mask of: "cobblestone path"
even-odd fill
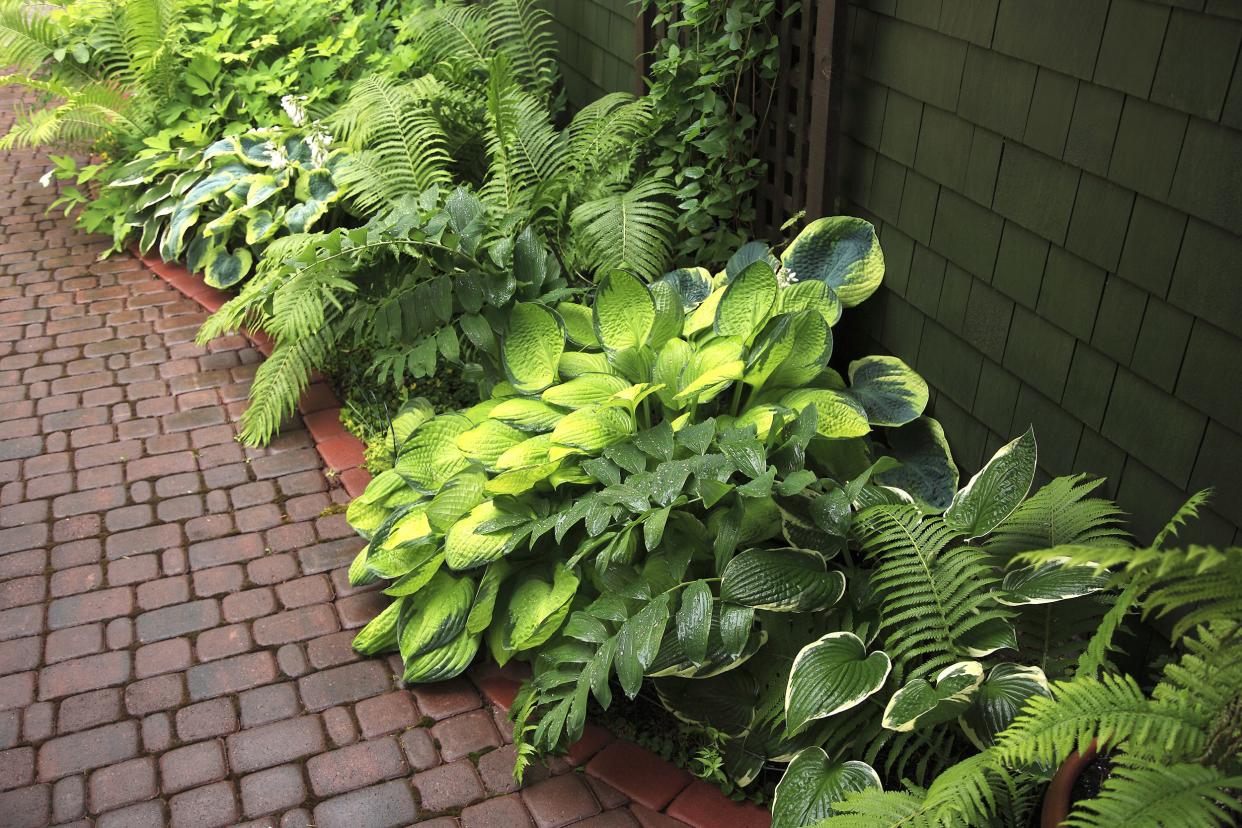
[[[198,347],[192,340],[204,313],[126,254],[96,261],[106,243],[76,231],[69,220],[43,214],[54,193],[37,183],[47,165],[37,153],[13,151],[0,157],[0,826],[88,825],[121,828],[245,825],[368,828],[417,824],[429,828],[679,825],[558,762],[515,792],[500,719],[465,679],[409,691],[398,688],[398,660],[361,659],[350,650],[352,634],[384,605],[383,595],[349,587],[344,569],[360,545],[341,513],[345,492],[324,474],[307,431],[293,424],[266,450],[244,450],[234,439],[236,421],[260,356],[241,336]],[[7,131],[16,93],[0,89],[0,134]]]

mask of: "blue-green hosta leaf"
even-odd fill
[[[1000,603],[1010,606],[1019,606],[1050,603],[1071,599],[1097,592],[1108,586],[1109,580],[1106,574],[1101,574],[1096,566],[1067,566],[1061,561],[1047,561],[1036,565],[1008,571],[1005,575],[996,598]]]
[[[207,264],[204,277],[205,283],[213,288],[227,289],[237,284],[249,273],[253,260],[250,251],[245,248],[237,248],[233,252],[221,251]]]
[[[884,728],[900,732],[906,732],[922,726],[934,724],[955,718],[966,709],[983,680],[983,666],[975,660],[956,663],[945,668],[936,676],[934,684],[926,679],[918,678],[912,680],[894,694],[887,704],[883,715],[882,724]]]
[[[541,399],[545,403],[573,410],[584,406],[601,404],[611,399],[614,395],[631,385],[625,379],[610,373],[586,373],[560,384],[549,387],[541,395]]]
[[[714,322],[714,331],[721,336],[734,336],[749,344],[771,315],[776,302],[779,286],[773,269],[764,261],[760,260],[753,263],[729,281],[718,305]]]
[[[552,432],[553,449],[548,453],[551,460],[565,456],[582,453],[593,454],[633,434],[633,420],[628,413],[613,407],[586,406],[573,411],[560,420]]]
[[[185,242],[185,235],[198,220],[199,214],[197,207],[180,206],[173,212],[168,226],[164,233],[160,246],[160,257],[166,261],[174,261],[179,258]]]
[[[325,169],[316,169],[305,173],[304,184],[309,199],[327,205],[339,199],[339,189],[335,183],[329,171]]]
[[[506,451],[526,439],[526,435],[517,429],[511,427],[498,420],[486,419],[476,426],[458,436],[456,442],[458,448],[467,459],[480,464],[490,470],[495,470],[497,461]]]
[[[696,665],[703,662],[707,653],[713,610],[713,597],[706,581],[699,580],[691,583],[684,588],[676,617],[676,630],[679,643],[687,658]]]
[[[764,262],[774,271],[779,266],[779,262],[773,255],[769,247],[766,243],[758,241],[752,241],[745,244],[732,254],[726,263],[725,270],[726,279],[730,281],[738,277],[748,267],[756,262]]]
[[[883,687],[891,669],[891,661],[886,653],[879,650],[868,655],[863,641],[851,632],[834,632],[826,635],[802,648],[794,660],[785,696],[786,727],[788,732],[795,733],[811,721],[829,717],[858,705]]]
[[[507,379],[519,392],[525,394],[537,393],[556,382],[558,364],[564,349],[564,336],[553,314],[541,304],[519,302],[510,311],[507,333],[502,343],[502,356]]]
[[[383,592],[387,595],[401,597],[412,595],[420,591],[439,571],[443,563],[444,557],[443,553],[434,546],[425,546],[418,549],[418,558],[410,561],[408,571],[401,575],[388,587]]]
[[[1037,695],[1047,697],[1051,696],[1047,678],[1039,667],[1002,662],[991,669],[975,694],[968,709],[960,716],[959,721],[968,737],[982,750],[994,744],[997,735],[1008,727],[1029,699]]]
[[[249,217],[246,224],[245,238],[247,245],[255,245],[266,241],[273,237],[281,227],[274,213],[264,209],[253,212]]]
[[[551,434],[540,434],[528,438],[506,450],[495,462],[495,469],[502,470],[521,469],[543,464],[548,462],[548,453],[552,445]]]
[[[699,267],[682,268],[666,273],[657,281],[668,283],[679,297],[683,307],[687,312],[696,308],[711,294],[713,288],[711,275],[705,268]]]
[[[614,660],[615,670],[622,689],[632,700],[640,689],[643,677],[656,658],[669,618],[670,595],[666,593],[651,601],[637,613],[626,620],[617,635],[617,650]]]
[[[895,357],[878,355],[867,357],[849,364],[850,390],[866,411],[872,425],[898,427],[913,421],[923,413],[928,401],[928,386],[922,378],[901,360]]]
[[[276,145],[265,138],[248,135],[237,136],[237,147],[239,156],[242,160],[251,164],[262,166],[270,166],[275,157]]]
[[[208,161],[218,157],[222,157],[232,155],[240,156],[241,150],[236,136],[228,136],[213,143],[204,150],[202,156],[202,161]],[[119,186],[115,184],[111,186]]]
[[[876,475],[876,482],[902,489],[919,503],[933,510],[943,510],[949,506],[959,483],[959,474],[941,425],[931,417],[921,417],[903,426],[887,432],[887,439],[892,455],[902,465]]]
[[[988,462],[954,497],[951,504],[944,514],[945,524],[969,537],[977,537],[992,531],[1018,507],[1029,491],[1035,473],[1037,450],[1033,429],[1029,429],[1026,433],[999,449]]]
[[[591,308],[580,304],[569,302],[560,302],[555,308],[561,319],[567,335],[571,342],[584,347],[599,347],[599,342],[594,331],[593,316]]]
[[[462,674],[473,660],[478,650],[481,638],[477,635],[471,635],[463,631],[455,638],[443,646],[412,659],[405,659],[405,668],[402,679],[405,684],[433,683],[447,680]]]
[[[835,804],[841,802],[851,793],[868,789],[882,789],[882,783],[876,771],[866,763],[858,761],[833,762],[822,748],[813,746],[799,752],[789,764],[776,788],[772,809],[772,828],[801,828],[813,825],[833,815]]]
[[[824,559],[816,553],[789,548],[785,549],[754,549],[743,552],[732,559],[724,569],[721,585],[721,599],[759,609],[780,612],[818,612],[836,603],[844,593],[845,576],[837,570],[827,571]]]
[[[610,365],[606,356],[600,353],[574,352],[565,352],[561,357],[558,363],[558,373],[561,378],[568,380],[586,373],[610,373]]]
[[[429,525],[437,532],[444,533],[448,531],[466,514],[484,500],[483,494],[486,475],[476,467],[471,467],[456,474],[447,481],[430,501],[426,512]]]
[[[809,405],[814,405],[817,413],[816,431],[819,435],[834,439],[860,437],[870,432],[870,426],[866,412],[858,402],[845,392],[826,389],[799,389],[786,394],[780,399],[780,404],[795,411],[800,412]]]
[[[201,272],[208,261],[220,251],[225,246],[217,240],[205,238],[202,234],[197,234],[192,240],[185,251],[185,268],[193,273]]]
[[[486,522],[502,517],[503,513],[497,508],[492,500],[486,500],[476,506],[450,529],[445,538],[444,546],[446,563],[451,569],[459,571],[478,567],[501,558],[512,530],[501,530],[486,534],[477,533],[476,529]]]
[[[671,283],[664,281],[658,281],[651,284],[648,289],[651,294],[656,312],[656,316],[649,334],[647,344],[654,349],[658,349],[667,341],[680,335],[684,320],[685,314],[680,297]]]
[[[541,241],[533,226],[528,226],[518,236],[515,242],[513,252],[513,275],[516,281],[536,294],[543,293],[540,289],[548,278],[550,255],[548,250]],[[586,309],[588,317],[589,326],[589,309]]]
[[[813,280],[794,283],[783,289],[778,296],[778,313],[792,313],[802,310],[815,310],[822,316],[830,327],[835,325],[841,318],[843,310],[840,300],[836,293],[823,282]]]
[[[855,217],[837,216],[818,219],[807,225],[789,245],[781,256],[789,282],[797,282],[813,279],[826,283],[839,297],[844,307],[853,307],[865,300],[880,286],[884,273],[884,260],[874,228],[869,222]]]
[[[564,620],[579,586],[579,579],[571,569],[557,562],[554,566],[551,584],[534,572],[528,571],[516,583],[508,603],[503,642],[506,649],[515,652],[536,647],[548,640]]]
[[[442,570],[432,577],[417,601],[406,601],[408,613],[401,626],[399,641],[402,658],[408,661],[443,646],[465,631],[466,620],[474,594],[474,584],[471,578],[454,576]]]
[[[653,298],[645,285],[638,278],[623,271],[610,271],[599,281],[593,308],[593,318],[596,337],[607,351],[617,351],[640,347],[646,343],[656,318],[656,311]]]

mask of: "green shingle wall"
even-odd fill
[[[911,361],[934,386],[933,404],[965,469],[972,472],[995,449],[1033,422],[1039,440],[1041,476],[1088,470],[1109,477],[1107,488],[1132,514],[1141,537],[1150,536],[1191,490],[1214,485],[1214,506],[1188,537],[1218,543],[1242,542],[1242,99],[1242,0],[841,0],[848,3],[841,175],[842,207],[876,222],[889,265],[884,289],[852,321],[864,349],[884,349]]]
[[[559,45],[566,92],[572,106],[580,107],[609,92],[618,91],[637,92],[637,76],[635,66],[637,6],[628,0],[545,0],[544,6],[553,16],[552,29]]]

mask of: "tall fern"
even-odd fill
[[[1088,546],[1115,546],[1128,544],[1128,536],[1122,527],[1123,514],[1111,500],[1087,497],[1103,483],[1103,479],[1090,479],[1086,474],[1056,478],[1024,501],[995,531],[985,546],[990,552],[1006,557],[1020,551],[1072,544]]]
[[[605,270],[616,268],[628,270],[651,280],[666,270],[671,259],[673,225],[677,214],[670,202],[676,191],[667,180],[653,174],[643,178],[627,189],[618,187],[616,191],[584,203],[575,208],[570,218],[572,228],[580,237],[577,248],[583,262],[592,269]]]

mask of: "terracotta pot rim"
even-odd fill
[[[1057,828],[1068,818],[1071,804],[1070,797],[1073,786],[1087,765],[1098,755],[1097,742],[1093,739],[1087,749],[1081,753],[1075,752],[1069,755],[1058,770],[1048,788],[1044,797],[1040,824],[1042,828]]]

